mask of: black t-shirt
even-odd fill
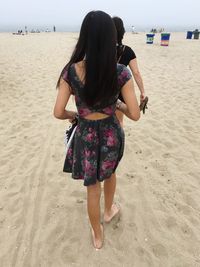
[[[130,61],[131,61],[131,60],[136,58],[136,56],[133,50],[128,46],[123,45],[123,47],[121,48],[123,52],[122,52],[120,57],[119,55],[118,62],[118,63],[122,64],[126,66],[128,66]],[[121,93],[120,92],[119,98],[121,101],[125,103]]]
[[[122,49],[123,51],[123,52],[118,63],[123,64],[123,65],[128,66],[130,61],[131,61],[131,60],[136,58],[136,56],[134,52],[129,46],[123,45]]]

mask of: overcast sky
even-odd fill
[[[119,16],[123,19],[126,26],[136,25],[136,27],[144,26],[161,27],[176,26],[188,27],[192,26],[200,28],[200,0],[135,0],[69,0],[0,0],[0,29],[8,26],[31,25],[35,26],[56,25],[58,29],[61,26],[67,27],[74,26],[80,26],[81,23],[85,15],[92,10],[102,10],[108,13],[112,16],[115,15]]]

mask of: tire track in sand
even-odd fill
[[[35,234],[38,227],[40,211],[41,207],[41,201],[43,196],[44,190],[44,186],[46,182],[44,173],[47,166],[50,153],[50,145],[54,131],[52,129],[48,129],[48,133],[53,133],[49,135],[46,133],[47,138],[42,150],[42,157],[37,160],[38,164],[35,164],[35,167],[30,177],[27,187],[27,191],[26,196],[24,202],[24,220],[23,227],[17,239],[17,248],[12,259],[12,266],[20,266],[20,267],[24,266],[26,267],[31,266],[31,260],[33,252],[33,243],[35,238]]]

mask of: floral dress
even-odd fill
[[[70,85],[72,92],[75,96],[75,100],[79,117],[78,123],[74,137],[66,156],[63,171],[65,172],[72,173],[72,178],[84,180],[84,185],[87,186],[94,184],[98,181],[100,182],[110,177],[115,171],[123,155],[124,147],[124,132],[115,114],[116,106],[116,102],[118,98],[118,95],[113,98],[112,102],[109,106],[102,108],[99,106],[92,108],[88,107],[80,97],[80,90],[84,90],[84,86],[77,75],[74,64],[66,69],[64,68],[62,72],[62,78]],[[124,84],[132,77],[128,69],[123,65],[117,63],[118,80],[119,94]],[[94,112],[99,112],[110,116],[99,120],[90,120],[83,117]]]

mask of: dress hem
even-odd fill
[[[110,178],[112,174],[113,174],[115,173],[117,168],[119,164],[117,164],[117,165],[113,170],[109,176],[106,176],[101,179],[102,180],[97,179],[96,178],[94,182],[90,181],[92,182],[86,184],[84,179],[77,177],[72,174],[71,178],[75,180],[83,180],[84,182],[84,186],[88,186],[96,184],[97,181],[102,182],[105,180]],[[68,173],[73,173],[69,170],[63,170],[63,172]]]

